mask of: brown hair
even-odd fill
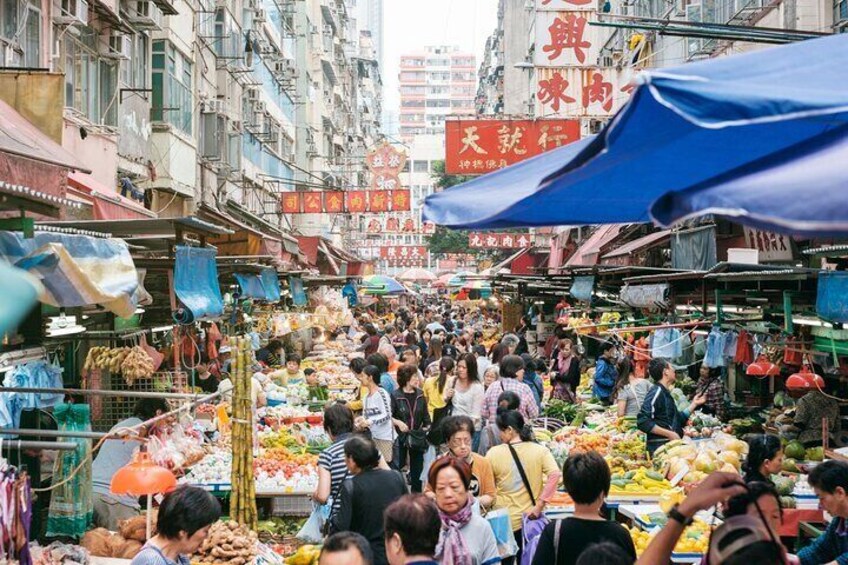
[[[398,534],[404,551],[407,555],[421,555],[431,557],[435,556],[441,530],[442,523],[435,503],[423,494],[409,494],[403,496],[387,507],[384,514],[384,531],[385,539],[389,540],[394,534]]]
[[[470,488],[472,473],[471,466],[465,460],[459,459],[450,455],[445,455],[433,462],[428,474],[428,482],[431,488],[435,490],[437,479],[440,472],[444,469],[449,467],[455,470],[461,479],[466,490]]]
[[[405,364],[398,368],[397,373],[397,383],[399,388],[405,387],[408,383],[418,372],[418,368],[414,365],[409,364]]]

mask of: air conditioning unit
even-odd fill
[[[87,0],[61,0],[61,4],[56,7],[55,14],[53,18],[54,23],[62,25],[87,25],[88,21],[88,4]]]
[[[224,113],[224,101],[217,99],[208,99],[203,101],[202,106],[201,112],[208,114],[220,114]]]
[[[134,9],[129,9],[128,21],[136,27],[142,29],[161,29],[162,19],[162,11],[150,0],[137,0],[129,2]]]
[[[264,114],[266,110],[266,104],[265,102],[260,100],[256,100],[254,103],[254,112],[258,113],[259,114]]]
[[[243,123],[238,120],[231,120],[229,123],[229,130],[231,134],[238,134],[242,133],[243,129]]]
[[[132,54],[132,37],[126,34],[113,31],[108,38],[108,45],[101,44],[101,56],[108,59],[123,60],[130,59]]]
[[[272,70],[277,74],[291,74],[295,73],[295,68],[294,61],[290,59],[282,59],[273,62]]]
[[[257,8],[254,13],[253,18],[254,23],[261,23],[267,21],[267,15],[266,11],[262,8]]]
[[[248,100],[254,101],[259,100],[260,93],[258,88],[254,87],[250,87],[245,90],[245,95]]]

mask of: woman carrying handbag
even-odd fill
[[[398,389],[393,392],[391,401],[393,422],[398,431],[397,442],[396,446],[398,455],[396,467],[400,470],[409,462],[409,480],[412,492],[421,492],[424,454],[429,446],[427,435],[431,422],[427,406],[427,402],[422,391],[418,386],[419,380],[417,367],[413,365],[402,365],[397,372]]]

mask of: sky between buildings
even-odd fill
[[[486,39],[493,32],[496,25],[498,0],[384,0],[384,67],[383,71],[384,91],[383,95],[384,115],[392,116],[395,121],[399,113],[399,93],[398,77],[400,55],[423,50],[426,45],[455,45],[476,55],[478,68],[483,55]]]

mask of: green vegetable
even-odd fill
[[[798,460],[803,460],[806,455],[806,450],[800,442],[796,441],[792,441],[788,443],[784,449],[784,453],[786,457]]]

